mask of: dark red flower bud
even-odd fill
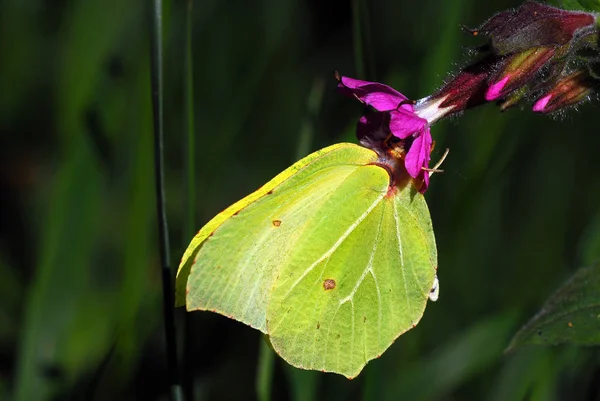
[[[494,74],[498,64],[502,62],[503,58],[490,54],[479,61],[465,67],[434,94],[420,101],[417,105],[417,109],[423,109],[435,103],[439,111],[441,118],[482,104],[486,102],[485,94],[489,86],[488,82],[492,74]]]
[[[505,55],[517,52],[521,52],[536,47],[544,47],[561,46],[571,42],[576,35],[586,28],[594,29],[596,18],[593,14],[579,11],[568,11],[535,2],[528,1],[517,9],[502,12],[495,15],[477,29],[471,30],[471,34],[489,36],[493,50],[497,55]]]
[[[533,107],[533,111],[541,113],[550,113],[566,107],[572,106],[582,102],[588,99],[595,89],[600,88],[600,80],[592,76],[588,69],[581,69],[561,78],[534,103]]]

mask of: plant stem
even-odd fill
[[[195,209],[196,205],[195,178],[195,150],[194,117],[193,77],[192,32],[193,0],[187,0],[185,7],[185,27],[184,72],[184,123],[185,127],[183,156],[185,161],[185,203],[186,217],[184,223],[183,249],[187,248],[187,242],[194,236],[196,227]],[[194,400],[192,369],[192,361],[189,353],[183,353],[183,381],[182,385],[186,396],[189,400]],[[183,344],[184,350],[191,350],[190,342],[195,338],[189,314],[185,313],[183,319],[184,332],[183,337]]]
[[[364,52],[362,36],[361,24],[360,11],[360,0],[352,0],[352,8],[353,30],[353,39],[354,53],[356,74],[359,79],[366,79],[365,73]]]
[[[259,349],[259,355],[256,382],[257,401],[270,401],[271,397],[273,374],[273,368],[275,356],[273,351],[267,343],[267,339],[261,337],[261,343]]]
[[[306,156],[311,151],[311,143],[313,139],[315,131],[315,123],[321,108],[325,85],[325,80],[322,76],[318,76],[314,79],[307,101],[307,114],[302,123],[296,150],[295,160],[298,160]]]
[[[167,364],[171,394],[171,399],[174,401],[182,399],[181,387],[179,383],[179,375],[177,361],[177,354],[175,338],[174,301],[170,264],[169,241],[165,203],[163,141],[164,134],[163,107],[163,76],[162,53],[162,0],[154,0],[152,4],[151,27],[151,77],[154,131],[154,153],[155,183],[159,236],[159,243],[162,278],[164,323],[167,355]]]
[[[184,151],[186,178],[186,203],[185,236],[186,240],[192,238],[195,233],[196,226],[195,217],[195,208],[196,204],[195,193],[195,148],[194,125],[194,108],[193,85],[193,69],[192,46],[192,18],[193,0],[187,0],[187,5],[185,15],[186,19],[185,46],[184,97],[185,95],[185,132]]]
[[[362,20],[363,34],[363,51],[365,55],[365,59],[362,60],[366,65],[365,79],[376,81],[377,79],[375,67],[375,61],[373,51],[373,45],[371,31],[370,14],[368,4],[368,2],[364,0],[359,0],[362,7],[358,7],[362,10],[363,16]]]

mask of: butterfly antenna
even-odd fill
[[[446,148],[445,152],[444,153],[441,158],[433,168],[428,168],[422,167],[422,169],[430,173],[430,177],[433,173],[440,173],[444,171],[440,169],[439,168],[446,158],[449,152],[449,148]]]

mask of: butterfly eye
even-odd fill
[[[433,302],[437,301],[439,296],[439,281],[437,275],[436,275],[431,289],[429,295],[429,299]]]

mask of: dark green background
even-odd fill
[[[147,2],[115,0],[58,1],[3,0],[0,9],[0,400],[165,400],[168,392],[162,321],[161,291],[155,212],[149,66],[149,34]],[[569,346],[521,348],[510,354],[502,353],[516,330],[538,311],[546,298],[578,268],[597,259],[600,250],[600,143],[597,102],[584,105],[557,118],[535,115],[526,108],[502,113],[489,104],[432,127],[437,146],[432,158],[437,161],[446,146],[451,149],[442,174],[434,175],[427,195],[439,248],[440,300],[429,305],[422,321],[351,382],[337,375],[298,371],[277,358],[274,368],[272,399],[319,400],[600,400],[599,350]],[[306,153],[339,141],[354,141],[354,125],[362,110],[359,103],[336,94],[333,69],[350,76],[384,81],[414,99],[428,95],[465,62],[465,47],[480,43],[459,30],[460,23],[474,27],[495,12],[521,4],[516,1],[376,0],[360,2],[366,65],[365,76],[357,76],[351,0],[195,0],[193,12],[193,68],[195,176],[195,230],[228,205],[252,191]],[[188,315],[188,338],[184,344],[184,311],[178,310],[177,321],[186,377],[198,400],[253,400],[261,338],[257,331],[218,315],[198,312]],[[185,132],[185,0],[165,2],[165,109],[167,202],[174,268],[193,233],[186,229]],[[319,100],[318,107],[310,106],[311,93]]]

